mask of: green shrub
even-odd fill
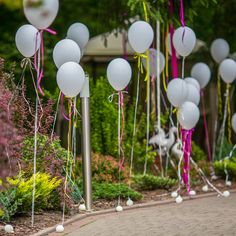
[[[20,212],[26,212],[31,210],[32,202],[33,178],[32,176],[29,180],[20,177],[13,179],[8,179],[9,186],[7,190],[2,190],[0,194],[0,218],[4,219],[9,221],[11,217]],[[35,210],[50,209],[55,206],[55,198],[54,194],[58,194],[54,191],[60,186],[61,181],[55,178],[51,178],[49,174],[43,173],[36,173],[36,181],[35,204]]]
[[[97,182],[118,182],[119,180],[119,161],[115,158],[111,156],[99,154],[100,153],[92,153],[92,175],[93,179]],[[82,177],[82,161],[80,157],[77,161],[76,166],[75,174],[78,176]],[[129,171],[126,165],[122,170],[120,174],[121,174],[121,181],[127,182],[128,180]]]
[[[129,188],[128,186],[124,184],[120,184],[106,183],[95,183],[94,181],[93,186],[93,199],[95,200],[100,199],[104,199],[111,200],[116,199],[120,196],[121,198],[126,199],[129,197],[133,200],[138,200],[142,198],[142,194],[141,194],[134,190]]]
[[[16,195],[17,193],[17,189],[15,186],[4,191],[1,191],[0,194],[0,219],[9,222],[12,216],[13,216],[18,212],[18,208],[22,205],[22,199],[17,199]]]
[[[192,142],[192,150],[191,155],[192,157],[195,162],[198,162],[202,160],[207,160],[207,156],[205,152],[193,141]]]
[[[137,175],[133,177],[133,186],[138,189],[141,190],[146,190],[165,189],[169,189],[174,186],[177,182],[175,179],[171,179],[167,177],[164,178],[152,175]]]
[[[229,176],[230,179],[232,179],[236,180],[236,157],[234,157],[230,160],[225,161],[227,162],[227,169]],[[214,167],[215,169],[216,175],[221,176],[223,178],[225,178],[224,166],[224,162],[222,162],[218,161],[214,163]]]

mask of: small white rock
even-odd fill
[[[56,230],[57,233],[61,233],[64,232],[64,226],[62,225],[57,225]]]
[[[178,193],[175,191],[171,193],[171,197],[174,198],[178,197]]]
[[[82,211],[86,211],[86,207],[84,203],[79,205],[79,210]]]
[[[191,196],[195,196],[196,195],[196,191],[192,190],[189,192],[190,197]]]
[[[202,188],[203,193],[204,192],[208,192],[209,188],[208,189],[208,185],[204,185]]]
[[[211,177],[212,180],[217,180],[219,178],[215,175],[214,175],[212,176]]]
[[[14,233],[14,230],[12,225],[8,224],[6,225],[5,225],[4,229],[6,233]]]
[[[226,181],[225,185],[226,183],[226,186],[231,186],[232,184],[232,182],[230,181]]]
[[[116,211],[119,212],[123,211],[123,207],[119,205],[116,207]]]
[[[127,206],[132,206],[134,204],[132,200],[129,198],[126,203]]]
[[[230,192],[228,191],[224,191],[223,194],[224,197],[229,197],[230,196]]]
[[[183,202],[183,200],[181,196],[179,195],[175,200],[177,204],[179,204]]]

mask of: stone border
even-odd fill
[[[78,214],[74,216],[70,219],[64,222],[64,226],[66,226],[73,223],[93,216],[104,215],[111,213],[117,213],[114,207],[113,209],[99,210],[101,211],[92,212],[88,212],[84,214]],[[136,204],[132,206],[124,206],[123,209],[125,211],[151,207],[155,206],[164,205],[172,203],[175,203],[174,199],[167,199],[169,200],[158,201],[146,203],[138,204]],[[217,196],[217,193],[213,192],[214,193],[209,193],[197,195],[190,198],[188,196],[184,197],[183,198],[184,201],[194,200],[204,198]],[[55,225],[55,226],[47,228],[35,234],[31,235],[32,236],[46,236],[50,233],[56,232],[55,231],[57,225]],[[231,194],[234,193],[236,193],[236,189],[232,189],[234,190],[229,190]]]

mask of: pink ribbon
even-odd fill
[[[194,129],[189,130],[181,129],[182,139],[183,148],[184,158],[184,164],[183,175],[182,175],[184,183],[187,189],[188,193],[190,193],[190,177],[189,179],[190,173],[190,156],[192,147],[191,146],[192,134],[194,130]]]
[[[182,27],[184,27],[185,26],[184,13],[183,0],[180,0],[180,19]]]
[[[64,104],[65,96],[62,92],[61,95],[61,109],[62,115],[65,120],[70,121],[70,118],[73,113],[74,113],[74,108],[73,103],[70,98],[69,101],[71,107],[72,107],[71,111],[67,116],[65,113]]]
[[[207,123],[206,114],[205,106],[204,95],[204,91],[202,88],[201,92],[202,104],[203,115],[204,121],[204,126],[206,141],[207,148],[208,154],[208,161],[211,162],[212,160],[211,149],[209,139],[209,135]]]
[[[43,97],[44,95],[44,93],[41,87],[41,82],[44,75],[44,60],[45,52],[44,45],[43,32],[45,31],[53,35],[56,35],[56,32],[51,29],[43,29],[45,30],[41,30],[36,33],[36,46],[35,46],[37,49],[38,39],[39,34],[40,36],[40,46],[41,52],[40,50],[41,55],[41,59],[42,63],[41,70],[38,67],[37,57],[37,53],[35,53],[34,58],[34,66],[36,70],[38,75],[37,82],[37,86],[39,90]]]
[[[172,54],[171,56],[172,72],[172,77],[174,78],[178,78],[178,64],[177,60],[176,51],[173,44],[173,35],[175,30],[173,24],[172,20],[169,28],[170,37],[171,47]],[[173,0],[170,0],[170,7],[169,9],[171,17],[173,17],[174,13],[174,11]]]

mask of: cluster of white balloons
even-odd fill
[[[27,19],[31,24],[27,24],[22,26],[18,29],[16,33],[15,40],[17,48],[22,55],[27,58],[31,57],[36,53],[40,46],[41,42],[40,33],[39,35],[39,30],[45,30],[52,24],[56,17],[58,12],[59,6],[59,0],[46,0],[42,1],[42,5],[38,6],[31,5],[28,0],[23,0],[24,13]]]
[[[57,76],[57,83],[62,93],[68,97],[72,98],[78,95],[82,89],[85,81],[85,74],[83,68],[79,64],[79,63],[89,39],[89,30],[84,24],[80,23],[74,23],[69,27],[67,34],[67,38],[60,41],[55,45],[53,52],[53,58],[54,62],[58,69]]]

